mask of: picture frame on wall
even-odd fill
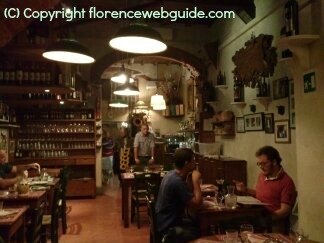
[[[289,117],[290,127],[291,129],[295,129],[296,127],[295,121],[296,117],[295,110],[295,105],[294,88],[294,84],[293,80],[290,80],[289,83]]]
[[[290,137],[290,133],[289,120],[287,119],[285,120],[278,120],[274,122],[275,134],[275,143],[289,143],[291,142]]]
[[[236,117],[236,132],[239,133],[245,133],[245,128],[244,117]]]
[[[284,77],[279,79],[273,80],[273,100],[281,99],[283,98],[287,98],[289,95],[289,81],[288,77]]]
[[[274,114],[272,113],[266,113],[268,114],[264,114],[264,129],[265,133],[274,133]]]
[[[244,114],[245,131],[263,131],[264,129],[264,114],[263,112],[261,113],[257,113],[245,115]]]
[[[8,153],[9,139],[9,134],[7,129],[4,129],[0,128],[0,161],[3,162],[8,162],[8,157],[9,157]]]

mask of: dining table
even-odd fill
[[[59,178],[55,178],[52,180],[42,181],[36,178],[28,178],[28,184],[30,188],[28,192],[20,194],[15,191],[10,192],[8,191],[3,191],[3,193],[0,193],[0,201],[4,201],[3,202],[5,206],[21,206],[25,205],[30,206],[26,214],[27,219],[29,219],[31,215],[31,211],[36,208],[42,203],[44,202],[46,206],[46,212],[49,213],[51,209],[51,204],[53,196],[54,187],[58,185]]]
[[[265,234],[249,234],[248,239],[250,243],[261,243],[265,242],[280,243],[292,243],[297,242],[295,238],[291,236],[287,236],[279,233],[267,233]],[[214,235],[204,236],[192,241],[189,242],[191,243],[217,243],[226,242],[226,235],[216,234]],[[239,237],[237,242],[241,242],[241,238]],[[309,243],[312,241],[304,241]]]
[[[121,177],[122,195],[122,220],[124,225],[124,229],[129,227],[129,220],[130,194],[130,190],[131,188],[134,184],[134,173],[143,173],[141,172],[134,172],[132,173],[128,172],[124,172],[126,173],[121,173]],[[203,184],[201,185],[202,193],[205,195],[214,195],[216,188],[216,186],[211,184]],[[166,171],[159,172],[161,176],[162,177],[168,172]],[[152,170],[156,172],[158,171],[156,170]]]
[[[201,235],[208,235],[210,232],[210,228],[212,225],[216,227],[220,225],[223,221],[231,220],[234,218],[259,218],[268,219],[269,214],[265,207],[261,205],[245,206],[241,205],[237,205],[234,209],[225,207],[222,203],[221,205],[212,197],[204,197],[202,206],[194,212],[196,218],[199,225]],[[266,220],[267,224],[265,229],[269,232],[271,232],[271,220]]]
[[[22,206],[16,207],[18,206],[10,207],[5,207],[1,210],[0,211],[0,235],[3,240],[7,243],[14,242],[25,242],[25,215],[29,207],[27,206]]]

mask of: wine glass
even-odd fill
[[[253,225],[249,224],[243,224],[241,225],[240,226],[240,235],[243,241],[244,242],[248,242],[248,234],[252,234],[254,232]]]
[[[133,173],[134,171],[134,166],[130,166],[130,173]]]

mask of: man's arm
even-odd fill
[[[140,161],[138,157],[138,148],[139,144],[138,139],[138,134],[136,134],[134,140],[134,159],[136,164],[140,164]]]
[[[17,174],[21,174],[22,172],[26,170],[33,169],[38,170],[39,173],[40,171],[40,165],[37,163],[30,163],[32,164],[23,165],[19,165],[13,166],[11,173]]]
[[[188,202],[188,206],[193,207],[199,207],[202,203],[202,194],[200,186],[201,175],[199,171],[195,170],[192,173],[192,179],[193,191],[193,195],[192,199]]]
[[[0,188],[3,189],[7,189],[20,181],[22,177],[20,176],[15,177],[17,178],[10,178],[6,179],[0,178]]]
[[[235,182],[236,189],[238,192],[242,192],[248,195],[255,197],[256,195],[256,191],[253,189],[247,188],[245,184],[244,183],[239,181],[233,180],[234,184]]]
[[[292,209],[292,206],[288,204],[284,203],[281,203],[280,206],[280,208],[273,212],[272,219],[275,220],[284,218],[289,215]]]

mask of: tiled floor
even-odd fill
[[[71,243],[75,242],[80,243],[99,242],[116,243],[137,242],[144,243],[149,242],[149,225],[147,216],[144,214],[141,221],[141,228],[138,229],[135,222],[131,224],[129,228],[125,229],[123,226],[121,218],[121,189],[119,185],[118,179],[115,175],[113,182],[105,188],[105,192],[104,195],[98,196],[94,199],[80,199],[68,200],[67,204],[70,211],[68,214],[68,229],[66,234],[60,236],[59,242],[66,243]]]

